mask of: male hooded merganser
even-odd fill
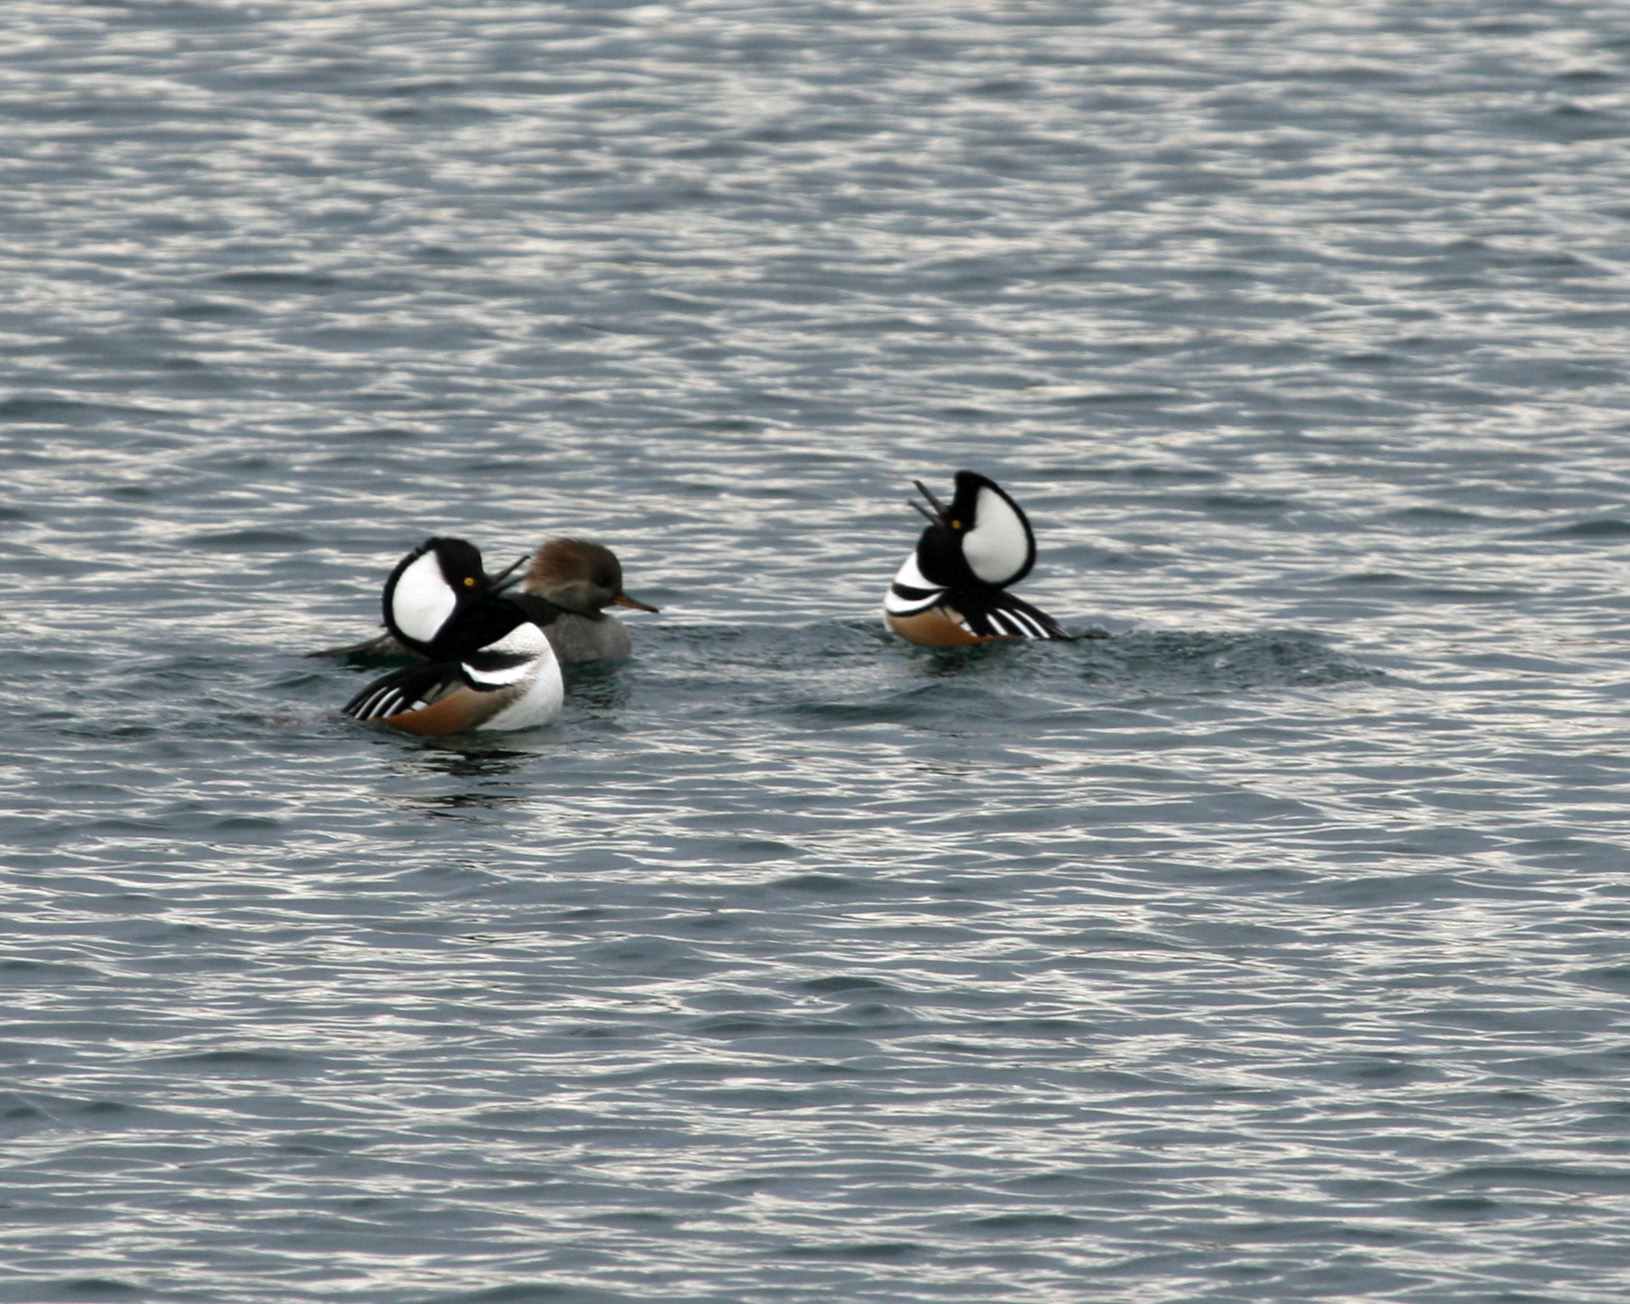
[[[614,605],[655,613],[659,609],[628,595],[623,589],[621,563],[608,547],[578,539],[556,538],[537,548],[518,590],[512,588],[505,594],[542,627],[561,664],[627,658],[633,649],[625,624],[604,609]],[[405,646],[389,631],[360,643],[313,652],[310,656],[384,656],[404,654]]]
[[[346,714],[361,720],[377,720],[407,733],[446,735],[476,730],[517,730],[548,723],[559,714],[564,694],[559,664],[547,638],[532,616],[500,591],[509,573],[487,577],[478,550],[462,539],[433,537],[402,559],[385,582],[382,605],[386,627],[395,641],[426,660],[389,673],[362,690],[343,708]]]
[[[954,498],[949,506],[941,503],[919,480],[913,482],[933,510],[908,500],[930,523],[895,577],[883,604],[886,627],[914,644],[937,647],[967,646],[995,640],[1028,639],[1066,640],[1070,637],[1056,620],[1005,590],[1031,572],[1036,556],[1034,537],[1024,512],[995,482],[975,472],[963,470],[956,473]]]

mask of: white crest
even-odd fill
[[[391,595],[391,613],[397,628],[411,639],[424,643],[432,642],[456,607],[458,598],[442,573],[437,553],[432,549],[417,558],[400,573]]]
[[[1007,498],[990,487],[982,486],[978,491],[974,515],[976,526],[962,536],[963,555],[976,576],[987,583],[1001,585],[1010,582],[1027,566],[1033,555],[1033,540],[1026,522]]]

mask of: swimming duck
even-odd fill
[[[560,713],[564,689],[559,664],[545,633],[522,608],[501,592],[509,573],[487,577],[478,549],[461,539],[432,536],[398,563],[385,583],[382,602],[384,621],[392,639],[425,660],[387,674],[357,693],[344,708],[345,714],[421,735],[448,735],[477,730],[518,730],[550,722]]]
[[[998,484],[977,472],[962,470],[956,473],[954,497],[947,507],[919,481],[912,482],[930,506],[908,500],[930,523],[895,577],[883,603],[886,627],[914,644],[935,647],[967,646],[997,640],[1030,639],[1065,640],[1071,638],[1055,619],[1006,591],[1008,587],[1024,578],[1034,566],[1036,550],[1033,532],[1022,509]]]
[[[654,613],[660,609],[636,599],[623,591],[621,563],[612,551],[602,545],[578,539],[558,538],[546,542],[533,553],[519,589],[512,588],[505,594],[538,622],[562,664],[629,657],[632,651],[631,637],[624,623],[604,609],[615,605]],[[313,652],[309,656],[387,656],[404,654],[404,646],[388,630],[360,643]]]
[[[562,663],[628,658],[632,650],[630,634],[622,621],[604,610],[613,605],[654,613],[660,610],[624,592],[621,563],[612,551],[602,545],[577,539],[561,538],[549,540],[534,553],[519,592],[509,595],[524,611],[539,598],[559,611],[543,628]]]

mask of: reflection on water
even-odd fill
[[[565,675],[573,709],[594,715],[615,718],[619,711],[629,705],[631,698],[631,686],[622,666],[611,662],[596,662],[569,666]]]
[[[521,781],[524,769],[537,760],[537,751],[518,750],[513,740],[517,737],[537,743],[545,731],[528,731],[515,735],[462,735],[451,738],[417,738],[380,732],[382,745],[399,747],[387,763],[400,782],[416,790],[409,793],[398,793],[391,801],[405,810],[419,810],[432,815],[455,815],[462,811],[490,809],[514,805],[525,800],[528,794]],[[429,793],[418,791],[427,779],[456,781],[454,789]]]

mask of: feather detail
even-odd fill
[[[421,663],[397,669],[370,683],[352,698],[343,709],[345,714],[360,720],[374,720],[423,708],[445,695],[448,690],[461,682],[460,668],[455,664]]]

